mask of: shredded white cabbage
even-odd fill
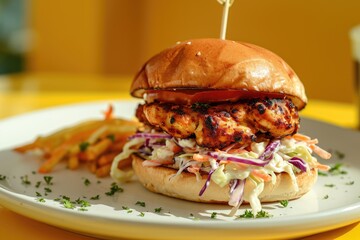
[[[262,154],[264,152],[267,145],[267,142],[263,142],[257,143],[255,142],[251,144],[251,146],[252,152],[257,154],[258,155]]]
[[[174,155],[174,152],[170,150],[167,146],[163,146],[161,147],[155,148],[153,152],[152,150],[152,155],[150,157],[151,160],[157,160],[159,162],[165,161],[172,160]]]
[[[178,141],[178,145],[184,148],[194,148],[196,147],[196,143],[194,139],[179,139]]]
[[[244,199],[249,202],[253,212],[253,213],[255,217],[257,213],[262,210],[261,201],[260,203],[259,196],[264,188],[264,182],[259,182],[259,183],[253,180],[253,178],[249,177],[251,178],[247,179],[253,182],[255,187],[252,189],[250,191],[247,198]]]
[[[144,142],[144,139],[140,138],[134,138],[126,143],[123,148],[123,151],[115,157],[112,163],[110,174],[111,177],[115,180],[123,182],[126,181],[130,181],[134,175],[133,170],[128,170],[126,171],[118,169],[118,163],[122,160],[126,159],[133,153],[137,151],[138,150],[130,149],[130,148],[136,145],[140,144]]]

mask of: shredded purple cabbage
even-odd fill
[[[277,140],[270,142],[266,147],[264,151],[260,156],[259,159],[264,160],[269,160],[273,158],[273,155],[275,151],[276,151],[280,144],[280,140]]]
[[[307,169],[307,168],[306,164],[304,160],[298,157],[293,157],[287,161],[292,164],[299,169],[300,169],[301,172],[305,172]]]
[[[199,196],[202,196],[205,191],[210,184],[211,177],[213,173],[215,170],[216,169],[212,169],[208,174],[208,175],[207,179],[204,185],[200,191],[199,194]]]
[[[209,185],[210,183],[211,177],[215,170],[218,168],[219,164],[217,163],[216,162],[216,166],[213,170],[212,168],[208,174],[207,180],[206,181],[204,185],[200,191],[199,194],[199,196],[202,196],[205,191]]]
[[[258,166],[262,167],[268,164],[273,157],[274,154],[278,148],[280,144],[280,140],[276,140],[268,144],[264,151],[264,153],[262,153],[258,159],[254,159],[242,157],[235,155],[225,153],[213,152],[209,152],[208,155],[218,160],[223,160],[241,163]]]
[[[236,179],[234,180],[230,190],[230,198],[228,204],[231,206],[240,206],[243,200],[243,196],[245,184],[246,179],[242,180],[238,179]]]
[[[232,194],[234,190],[238,185],[239,184],[239,180],[238,179],[234,179],[230,181],[230,194]]]

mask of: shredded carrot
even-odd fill
[[[264,182],[272,181],[270,180],[272,179],[270,175],[264,173],[258,170],[252,170],[251,174],[264,180]]]
[[[193,154],[193,158],[195,161],[204,162],[209,161],[209,156],[205,155],[195,154]]]
[[[220,159],[219,164],[226,164],[230,162],[231,161],[225,160],[221,160]]]
[[[108,108],[104,113],[105,120],[109,120],[113,118],[113,107],[110,103],[108,107]]]
[[[306,141],[311,140],[311,138],[305,135],[298,133],[297,133],[292,136],[292,137],[297,140],[300,141]]]
[[[312,139],[305,142],[309,145],[318,144],[319,143],[318,139]]]
[[[328,171],[330,168],[330,166],[318,163],[317,163],[316,167],[320,170],[324,171]]]
[[[309,137],[305,135],[298,133],[297,133],[292,136],[288,136],[288,138],[293,138],[298,141],[306,142],[309,145],[313,144],[317,144],[318,143],[318,139],[312,139]]]
[[[295,140],[304,142],[319,156],[324,159],[329,159],[331,158],[331,154],[325,150],[316,145],[317,144],[319,143],[318,139],[312,139],[309,137],[305,135],[298,133],[297,133],[292,136]]]
[[[329,159],[331,158],[331,154],[318,146],[314,144],[310,145],[310,148],[319,156],[324,159]]]

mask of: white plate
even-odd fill
[[[74,171],[67,170],[64,165],[58,166],[54,172],[46,175],[53,176],[53,186],[46,186],[42,174],[34,173],[39,165],[39,160],[30,155],[21,155],[12,151],[11,148],[32,140],[39,134],[47,134],[60,128],[91,118],[99,118],[109,102],[96,102],[48,109],[18,116],[0,121],[0,174],[8,177],[0,182],[0,204],[22,215],[62,228],[93,236],[112,238],[120,237],[146,239],[182,239],[186,238],[207,239],[233,239],[241,237],[248,239],[272,239],[300,237],[340,227],[360,220],[360,164],[358,153],[360,134],[317,121],[306,119],[302,119],[302,131],[320,140],[320,145],[327,149],[339,150],[346,155],[342,161],[335,156],[328,163],[342,162],[347,175],[321,177],[313,190],[300,199],[291,201],[285,209],[279,203],[265,204],[264,209],[274,216],[266,219],[238,219],[234,217],[228,217],[229,207],[220,205],[194,203],[170,198],[149,192],[141,187],[137,182],[120,185],[125,191],[108,197],[105,193],[109,191],[112,179],[101,179],[101,183],[85,169]],[[54,200],[63,194],[73,199],[84,198],[92,204],[87,211],[80,211],[78,207],[74,209],[68,209]],[[136,102],[115,102],[116,115],[129,118],[133,117]],[[20,178],[27,175],[32,185],[24,185]],[[43,196],[46,202],[38,202],[37,191]],[[53,191],[44,197],[45,187],[49,187]],[[237,215],[241,214],[250,206],[242,206]],[[88,187],[83,184],[86,178],[92,182]],[[135,203],[139,201],[146,203],[145,208]],[[89,200],[99,194],[100,200]],[[213,212],[217,213],[216,219],[210,217]],[[39,188],[35,186],[38,181],[43,182]],[[155,212],[155,208],[162,208],[160,213]],[[325,184],[333,184],[333,187],[326,187]],[[122,208],[127,206],[131,211]]]

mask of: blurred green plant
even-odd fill
[[[12,73],[16,72],[20,72],[24,70],[24,55],[26,50],[24,41],[26,41],[24,34],[20,34],[25,31],[25,10],[26,0],[0,0],[0,74]]]

